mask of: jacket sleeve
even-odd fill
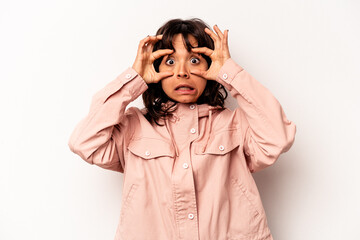
[[[123,148],[124,140],[131,134],[131,130],[129,117],[125,112],[126,107],[130,102],[134,100],[139,96],[147,89],[147,85],[142,78],[133,68],[129,67],[112,81],[94,95],[87,116],[78,123],[72,133],[68,142],[68,145],[71,151],[77,154],[88,163],[97,165],[103,168],[123,173],[125,168],[125,163],[123,155]]]
[[[296,126],[293,122],[288,120],[279,102],[268,89],[255,79],[232,59],[230,58],[224,64],[220,70],[216,80],[224,86],[237,101],[239,106],[235,111],[241,125],[241,130],[243,134],[243,148],[248,167],[251,172],[256,172],[274,163],[278,158],[280,154],[288,151],[294,142],[296,130]]]

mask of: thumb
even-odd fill
[[[161,72],[156,74],[155,77],[155,83],[156,83],[163,79],[164,78],[172,76],[174,73],[169,71],[165,72]]]
[[[196,69],[192,70],[191,69],[190,73],[201,77],[206,78],[207,74],[207,71],[203,71]]]

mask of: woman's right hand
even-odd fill
[[[172,53],[174,51],[171,49],[160,49],[154,52],[153,51],[154,44],[159,40],[161,40],[163,35],[158,35],[156,36],[148,36],[140,41],[136,58],[134,63],[132,67],[144,80],[147,84],[159,82],[163,78],[171,76],[175,73],[171,72],[165,72],[157,73],[153,65],[154,61],[162,56],[167,55]]]

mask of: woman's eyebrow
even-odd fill
[[[193,52],[189,52],[189,55],[194,55],[201,56],[201,54]],[[166,55],[169,57],[177,54],[175,54],[175,49],[174,52],[170,54]]]

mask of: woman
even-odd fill
[[[89,113],[76,127],[69,141],[69,148],[89,163],[108,169],[124,173],[124,179],[121,214],[115,239],[163,240],[176,239],[216,239],[269,240],[273,239],[267,224],[267,220],[255,182],[251,174],[273,164],[281,153],[288,151],[294,142],[296,127],[294,123],[288,120],[280,104],[270,91],[257,81],[230,57],[228,45],[228,30],[223,33],[215,24],[213,32],[202,20],[196,18],[188,20],[173,19],[165,23],[157,32],[155,36],[149,36],[140,41],[135,62],[115,79],[94,95]],[[224,107],[224,101],[227,95],[224,86],[238,102],[239,107],[233,111]],[[141,110],[134,107],[126,109],[127,105],[142,94],[145,108]]]

